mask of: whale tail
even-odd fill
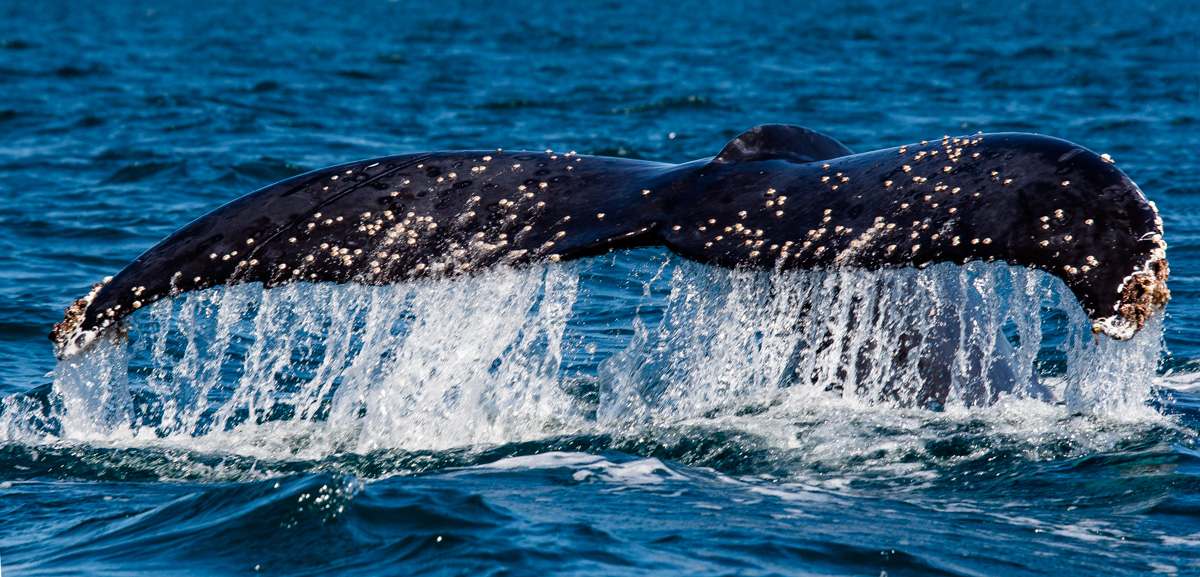
[[[383,284],[472,273],[493,266],[582,258],[629,246],[663,245],[688,259],[721,266],[784,270],[844,267],[882,268],[995,260],[1044,270],[1064,280],[1092,319],[1094,329],[1119,339],[1130,338],[1169,298],[1161,219],[1136,186],[1106,158],[1059,139],[1025,134],[972,135],[859,154],[829,136],[796,126],[764,125],[737,136],[714,157],[680,165],[552,152],[459,151],[401,155],[348,163],[297,176],[236,199],[181,228],[71,306],[50,335],[60,359],[73,355],[132,312],[162,298],[227,283],[261,282],[266,288],[296,282]]]

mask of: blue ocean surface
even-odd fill
[[[1190,0],[1001,3],[939,0],[594,2],[238,1],[0,1],[0,571],[5,575],[889,575],[1200,575],[1200,4]],[[71,302],[185,223],[240,195],[307,170],[374,156],[447,149],[552,150],[677,162],[712,156],[737,133],[766,122],[820,129],[859,151],[982,131],[1047,133],[1110,155],[1156,204],[1164,220],[1173,298],[1165,313],[1129,342],[1097,338],[1060,280],[996,263],[885,271],[749,272],[709,268],[656,249],[630,250],[574,262],[384,287],[313,285],[221,287],[164,300],[135,313],[120,336],[59,364],[46,335]],[[1010,339],[1021,368],[1051,388],[1052,400],[1005,396],[983,405],[952,396],[943,407],[916,406],[910,365],[853,370],[855,357],[894,358],[896,323],[923,327],[911,304],[918,299],[972,314],[978,334]],[[971,361],[962,352],[944,361],[959,370]]]

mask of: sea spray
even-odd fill
[[[285,459],[320,459],[330,455],[394,450],[441,450],[591,434],[625,436],[697,426],[751,433],[777,448],[805,448],[813,458],[832,450],[825,442],[843,439],[832,458],[848,458],[881,442],[873,432],[992,417],[1007,431],[1013,410],[1039,416],[1017,427],[1039,431],[1075,412],[1124,421],[1154,417],[1147,403],[1161,346],[1161,324],[1151,324],[1134,341],[1121,343],[1091,336],[1084,313],[1059,281],[1042,273],[1000,264],[940,265],[925,269],[800,271],[780,274],[714,268],[661,256],[623,302],[591,283],[622,265],[620,257],[579,264],[493,271],[469,278],[383,286],[297,284],[268,290],[252,284],[212,289],[165,300],[132,317],[125,333],[61,364],[55,373],[56,415],[63,427],[45,439],[166,446]],[[630,308],[628,328],[568,335],[571,323],[593,324],[613,306]],[[4,418],[10,430],[28,409],[7,402]],[[590,364],[577,362],[596,351],[617,351]],[[1053,398],[1039,400],[1038,380],[1051,385]],[[917,433],[906,441],[915,447],[930,440]]]

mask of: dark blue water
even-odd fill
[[[909,2],[483,2],[446,6],[433,2],[0,2],[0,544],[0,570],[9,575],[441,574],[968,575],[1200,575],[1200,70],[1200,7],[1190,1],[1057,3]],[[549,149],[677,162],[711,155],[742,130],[767,122],[809,125],[862,151],[942,136],[1014,130],[1052,134],[1110,154],[1158,206],[1164,218],[1173,296],[1166,319],[1128,344],[1090,340],[1078,310],[1053,281],[1000,266],[778,277],[707,270],[652,249],[570,264],[406,287],[243,287],[188,296],[137,313],[126,341],[57,367],[46,334],[72,300],[183,224],[234,197],[305,170],[360,158],[435,149]],[[847,376],[832,353],[799,360],[826,388],[780,381],[796,361],[780,352],[798,330],[840,331],[850,341],[883,329],[845,326],[848,292],[902,302],[913,285],[988,302],[990,334],[1020,335],[1019,355],[1055,390],[1056,402],[1006,398],[990,408],[951,403],[939,412],[874,401],[871,392],[904,375]],[[820,300],[828,318],[798,320],[787,299]]]

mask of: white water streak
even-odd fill
[[[266,290],[257,285],[224,287],[161,302],[133,317],[128,340],[107,342],[58,366],[55,376],[61,439],[178,444],[196,450],[229,450],[279,458],[392,449],[429,450],[530,440],[555,435],[734,419],[756,432],[765,420],[822,414],[851,422],[892,410],[907,414],[924,406],[943,407],[948,415],[989,411],[977,406],[1036,393],[1033,360],[1044,354],[1043,330],[1067,331],[1059,347],[1067,368],[1057,389],[1066,411],[1130,420],[1143,418],[1161,348],[1161,324],[1153,323],[1130,343],[1092,337],[1082,310],[1061,283],[1044,274],[1002,265],[936,266],[925,270],[800,272],[783,274],[723,270],[682,261],[667,271],[669,293],[657,297],[667,312],[659,323],[634,319],[635,335],[620,353],[602,361],[597,373],[598,402],[567,393],[561,364],[565,352],[596,347],[589,339],[563,341],[569,322],[586,322],[595,307],[587,302],[576,265],[493,271],[473,278],[372,287],[301,284]],[[3,415],[11,439],[17,410]],[[1047,311],[1057,311],[1059,321],[1046,328]]]

